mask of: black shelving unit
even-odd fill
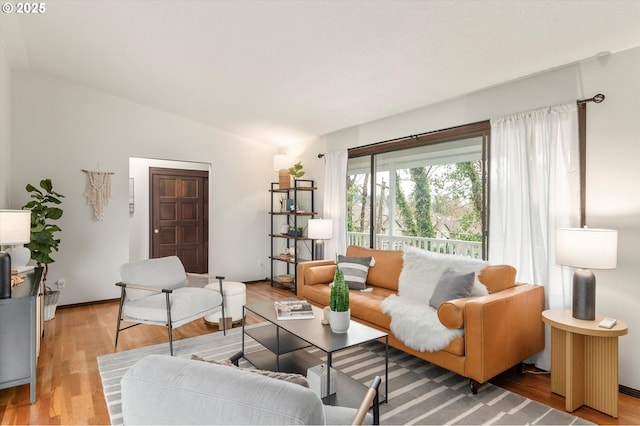
[[[276,285],[288,287],[297,294],[297,264],[303,261],[314,260],[314,240],[305,236],[306,221],[313,218],[318,214],[315,210],[314,197],[316,189],[313,180],[303,179],[295,179],[291,188],[281,188],[278,182],[272,182],[270,187],[271,203],[271,208],[269,213],[271,217],[271,227],[269,236],[271,240],[270,266],[270,281],[272,286]],[[282,282],[275,271],[277,263],[282,263],[286,265],[286,273],[295,275],[293,282]],[[278,218],[285,217],[287,226],[297,231],[292,234],[280,232],[276,230]],[[277,242],[284,240],[286,249],[295,248],[295,255],[285,254],[276,249]],[[288,200],[292,200],[293,209],[287,209],[287,205],[281,205],[281,196]],[[300,203],[304,203],[303,206],[310,206],[308,211],[305,207],[304,211],[300,209]],[[297,229],[303,227],[302,235],[298,235]]]

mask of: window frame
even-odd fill
[[[369,193],[374,199],[375,168],[375,156],[381,154],[413,148],[450,142],[456,140],[477,137],[482,137],[482,162],[483,198],[484,210],[482,214],[482,258],[486,260],[488,255],[489,215],[490,199],[489,201],[490,139],[491,128],[489,119],[482,121],[465,125],[389,140],[353,148],[348,150],[348,159],[369,156],[370,160],[370,169],[371,175]],[[369,244],[370,248],[374,247],[375,236],[374,232],[375,204],[372,199],[369,203],[370,214],[369,233]]]

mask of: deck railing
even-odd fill
[[[481,259],[482,257],[482,243],[478,242],[458,240],[405,236],[393,236],[377,234],[375,249],[394,250],[404,250],[409,247],[415,247],[434,252],[464,256]],[[366,247],[370,247],[368,233],[348,232],[348,244]]]

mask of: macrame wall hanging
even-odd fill
[[[87,175],[87,181],[84,195],[87,197],[87,203],[93,206],[95,216],[97,220],[102,220],[104,209],[110,200],[111,198],[111,175],[115,174],[111,172],[91,171],[82,169]]]

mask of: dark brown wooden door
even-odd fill
[[[151,198],[150,221],[150,257],[155,258],[175,255],[180,258],[187,272],[198,273],[208,273],[208,171],[155,168],[150,168],[150,194]]]

